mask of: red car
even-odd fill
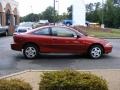
[[[92,58],[96,59],[101,57],[103,54],[107,54],[111,52],[112,51],[112,47],[111,43],[105,40],[100,39],[88,36],[86,36],[78,31],[72,28],[61,26],[43,26],[45,27],[40,27],[28,32],[20,34],[14,34],[13,39],[14,39],[14,43],[10,45],[13,50],[22,51],[25,57],[31,59],[37,57],[39,53],[71,53],[84,54],[88,55]]]

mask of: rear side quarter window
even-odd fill
[[[37,30],[32,33],[35,35],[50,35],[50,29],[48,28],[43,28],[38,30]]]

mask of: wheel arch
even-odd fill
[[[23,48],[24,50],[25,46],[30,45],[34,45],[38,48],[38,52],[40,48],[39,47],[36,43],[30,42],[26,42],[25,45],[24,43],[22,48]]]
[[[90,45],[88,49],[88,53],[89,51],[90,50],[92,46],[98,45],[102,47],[103,51],[104,54],[105,52],[105,50],[103,45],[99,43],[94,43]]]

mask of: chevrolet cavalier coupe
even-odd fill
[[[22,51],[24,56],[29,59],[31,59],[36,58],[39,54],[40,53],[66,53],[81,54],[85,54],[90,56],[91,58],[96,59],[100,58],[103,54],[107,54],[111,52],[112,51],[112,47],[111,43],[105,40],[96,38],[94,37],[86,36],[80,32],[72,28],[67,27],[63,26],[44,26],[32,30],[28,32],[19,34],[14,34],[13,37],[14,42],[15,43],[11,44],[11,49],[18,51]]]

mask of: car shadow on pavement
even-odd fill
[[[80,55],[70,54],[42,54],[38,56],[37,59],[76,59],[87,58],[87,56],[83,55],[85,56]]]
[[[112,58],[110,56],[106,55],[105,54],[102,58],[95,60],[97,59],[91,59],[86,56],[76,55],[62,55],[46,54],[39,55],[39,57],[35,59],[25,59],[23,55],[21,54],[20,54],[15,57],[17,62],[18,62],[17,64],[19,68],[25,69],[42,70],[54,70],[69,69],[75,69],[88,68],[92,68],[96,67],[101,68],[103,64],[104,63],[108,63],[109,61],[111,62],[114,60],[108,58]]]
[[[58,55],[54,54],[56,55],[50,54],[43,54],[37,55],[39,56],[34,59],[27,59],[22,55],[20,54],[15,57],[18,59],[30,60],[34,60],[47,59],[77,59],[86,58],[87,59],[89,57],[85,56],[81,55],[83,56],[80,55],[73,55],[67,54],[69,55],[65,54],[67,55],[59,54],[60,55],[56,54]]]
[[[82,55],[68,54],[43,54],[37,55],[39,56],[34,59],[27,59],[21,54],[17,55],[15,58],[18,60],[36,60],[34,61],[39,60],[95,60],[97,59],[92,59],[88,56],[86,55]],[[102,60],[114,58],[112,56],[108,55],[104,55],[99,59],[96,60]]]

